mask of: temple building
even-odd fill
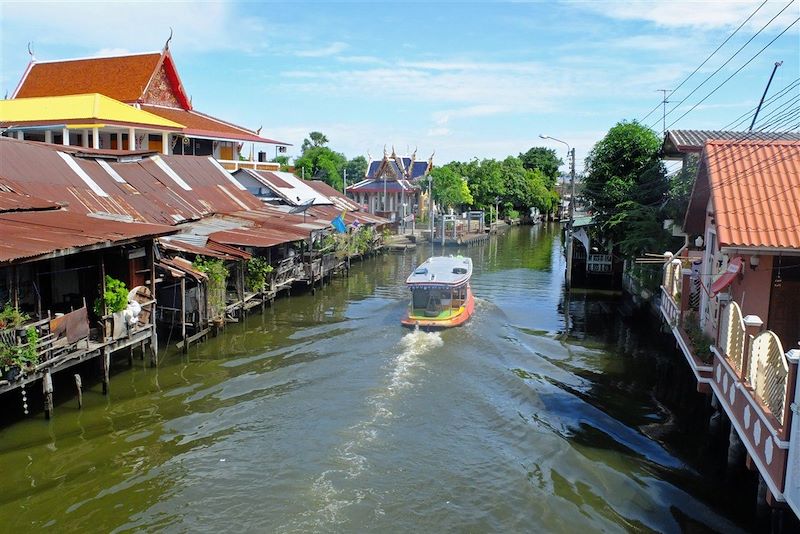
[[[195,109],[180,79],[167,42],[162,51],[119,56],[40,61],[32,57],[10,101],[4,101],[0,107],[0,123],[5,135],[21,139],[98,149],[147,150],[170,154],[211,156],[230,169],[241,167],[240,158],[245,143],[252,143],[251,156],[256,144],[289,145],[283,142],[260,136],[260,130],[252,130],[205,114]]]
[[[415,152],[409,156],[398,156],[393,147],[391,155],[384,150],[383,158],[379,160],[370,160],[365,178],[346,188],[348,196],[360,204],[366,207],[369,212],[380,215],[394,221],[398,221],[413,214],[420,215],[426,211],[428,183],[426,178],[433,167],[433,154],[426,160],[417,161]]]

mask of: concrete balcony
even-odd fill
[[[272,162],[263,162],[243,160],[233,160],[217,159],[218,163],[227,170],[234,171],[241,169],[249,169],[261,171],[280,171],[280,164]]]

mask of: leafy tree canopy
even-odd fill
[[[430,173],[433,185],[433,191],[434,199],[440,204],[446,207],[454,207],[462,205],[472,205],[474,200],[466,181],[457,170],[458,165],[448,164],[443,166],[434,168]]]
[[[558,158],[554,149],[543,147],[532,147],[527,152],[519,154],[519,158],[522,162],[524,168],[531,171],[538,170],[542,173],[545,178],[545,184],[548,189],[552,189],[556,183],[559,173],[559,168],[563,163],[562,159]]]
[[[368,164],[367,160],[362,156],[357,156],[347,162],[346,166],[348,183],[352,184],[358,181],[363,180],[366,175]]]
[[[295,175],[304,177],[306,179],[316,179],[324,181],[341,192],[342,186],[342,173],[347,161],[344,155],[323,146],[313,146],[304,151],[301,157],[295,161]]]
[[[309,149],[315,147],[324,147],[329,141],[327,137],[322,133],[317,131],[313,131],[309,133],[309,138],[305,138],[301,146],[301,152],[304,153]]]
[[[663,206],[669,186],[664,166],[659,157],[661,141],[654,131],[636,122],[621,121],[611,128],[604,138],[595,145],[586,160],[587,172],[584,182],[584,194],[590,203],[603,234],[618,243],[625,254],[631,256],[649,250],[658,250],[667,238],[662,226],[663,216]]]

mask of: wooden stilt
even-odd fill
[[[75,383],[77,392],[78,401],[78,405],[79,409],[82,409],[82,381],[80,375],[76,373],[74,376]]]
[[[151,367],[157,367],[158,363],[158,341],[157,334],[155,328],[153,328],[151,333],[149,345],[148,346],[150,359],[150,363]]]
[[[107,395],[109,391],[109,382],[110,360],[110,350],[106,347],[104,347],[101,354],[102,360],[103,377],[102,380],[102,391],[104,395]]]
[[[44,404],[45,416],[48,420],[52,417],[54,408],[53,401],[53,386],[50,371],[49,369],[45,371],[42,382],[43,384]]]
[[[183,342],[183,349],[182,351],[185,355],[188,351],[188,344],[186,341],[186,285],[185,276],[180,278],[180,287],[181,303],[180,308],[181,330],[181,339]]]

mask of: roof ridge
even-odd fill
[[[134,53],[116,54],[101,56],[90,56],[73,58],[49,60],[36,60],[32,62],[34,66],[41,64],[60,63],[76,61],[98,60],[105,59],[113,59],[118,58],[139,56],[148,55],[161,55],[160,51],[156,52],[146,52]]]

